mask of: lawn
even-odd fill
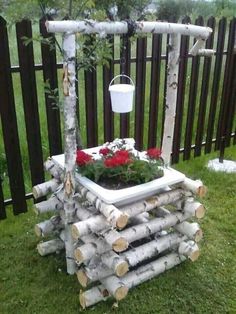
[[[158,313],[236,313],[236,228],[236,174],[213,173],[205,167],[207,161],[216,155],[212,154],[179,163],[175,167],[193,179],[201,178],[208,187],[208,194],[202,201],[207,209],[206,215],[200,223],[204,232],[204,239],[200,242],[201,252],[200,258],[194,263],[187,261],[164,274],[130,291],[126,299],[119,303],[118,308],[113,308],[113,299],[86,310],[87,313],[141,313],[145,314]],[[66,264],[62,255],[52,255],[44,258],[39,256],[36,251],[36,246],[39,240],[34,234],[33,228],[35,223],[42,220],[42,217],[36,217],[32,210],[17,217],[11,216],[11,208],[9,207],[8,219],[0,222],[0,232],[1,236],[0,247],[1,254],[0,265],[0,314],[7,314],[15,313],[19,314],[34,313],[77,313],[83,311],[79,304],[79,293],[81,288],[78,283],[76,277],[67,275],[65,271]],[[226,158],[236,160],[236,151],[235,146],[226,150]]]

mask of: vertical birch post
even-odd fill
[[[63,38],[63,51],[64,55],[63,66],[64,71],[63,78],[64,107],[64,137],[65,141],[64,148],[65,159],[64,176],[64,198],[65,224],[65,246],[66,252],[67,274],[74,274],[76,270],[76,266],[74,258],[74,254],[73,239],[71,233],[71,225],[75,211],[73,196],[75,192],[75,177],[74,179],[76,156],[76,102],[75,79],[75,57],[76,51],[75,34],[71,33],[64,33]]]
[[[171,154],[172,150],[173,138],[175,122],[176,106],[177,99],[178,81],[179,59],[180,38],[179,34],[172,33],[174,34],[170,34],[169,53],[169,58],[167,71],[167,81],[166,98],[165,119],[163,136],[162,149],[162,156],[166,165],[169,166],[170,162]]]

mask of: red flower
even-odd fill
[[[126,150],[119,150],[115,152],[115,156],[125,158],[127,158],[125,159],[129,158],[129,152]]]
[[[149,158],[154,159],[159,159],[161,155],[162,152],[161,149],[157,148],[151,148],[147,150],[147,154]]]
[[[125,153],[124,156],[123,156],[119,154],[114,156],[110,158],[109,158],[104,161],[105,166],[109,168],[113,168],[118,166],[122,166],[127,164],[133,161],[129,158],[129,154],[127,158],[127,156]]]
[[[92,156],[88,154],[81,150],[77,150],[76,162],[79,166],[83,166],[90,162],[92,160]]]
[[[105,147],[106,148],[102,148],[99,150],[99,154],[103,155],[104,156],[108,155],[111,151],[109,148]]]

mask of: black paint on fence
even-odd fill
[[[22,213],[27,211],[27,206],[25,198],[25,191],[23,175],[22,162],[20,148],[16,114],[12,78],[10,68],[11,68],[10,59],[8,38],[6,22],[1,16],[0,18],[0,44],[1,42],[0,57],[0,111],[2,127],[6,158],[8,175],[9,177],[10,187],[13,209],[14,214]]]
[[[43,159],[41,138],[40,131],[40,125],[38,108],[38,104],[36,82],[34,66],[34,61],[33,46],[32,42],[27,45],[24,44],[23,36],[24,37],[32,38],[32,31],[31,22],[27,20],[23,20],[23,21],[16,24],[16,29],[19,61],[21,82],[23,102],[28,148],[29,161],[31,174],[31,181],[33,186],[44,181]]]

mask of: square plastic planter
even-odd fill
[[[103,187],[78,173],[76,175],[76,180],[82,185],[93,193],[106,203],[109,204],[114,204],[117,206],[126,204],[146,198],[152,196],[157,193],[164,188],[181,182],[185,180],[185,175],[180,172],[175,170],[169,167],[163,169],[164,171],[164,176],[160,178],[154,180],[147,183],[141,184],[135,186],[117,190],[108,189]],[[64,168],[64,154],[52,156],[52,160],[62,168]],[[84,149],[85,152],[94,156],[94,158],[99,158],[99,149],[103,146],[93,147],[95,148]]]

